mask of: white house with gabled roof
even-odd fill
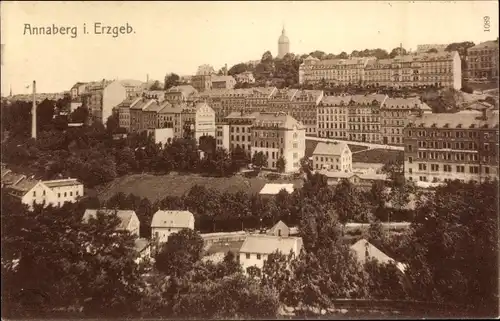
[[[168,241],[168,238],[171,234],[176,233],[183,229],[189,229],[194,230],[194,225],[195,221],[194,216],[191,212],[187,211],[168,211],[158,210],[153,216],[151,227],[151,233],[152,237],[156,239],[158,243],[164,243]]]

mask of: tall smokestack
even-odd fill
[[[33,81],[33,95],[32,110],[31,115],[32,113],[32,124],[31,137],[35,139],[36,139],[37,132],[36,129],[36,119],[37,121],[36,114],[36,81]]]

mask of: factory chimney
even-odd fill
[[[36,125],[37,127],[36,120],[37,122],[36,113],[36,81],[33,81],[33,95],[32,110],[31,115],[32,113],[32,120],[31,137],[35,139],[36,139],[37,134]]]

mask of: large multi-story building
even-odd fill
[[[391,98],[387,97],[381,106],[381,128],[382,142],[383,144],[398,145],[403,145],[403,130],[409,122],[412,115],[419,115],[425,113],[432,113],[432,109],[426,104],[416,97],[404,98]]]
[[[299,67],[299,84],[310,84],[321,83],[337,85],[362,84],[364,83],[364,69],[368,62],[375,59],[371,57],[362,58],[342,59],[320,60],[309,55]]]
[[[83,103],[89,109],[91,122],[97,122],[105,124],[110,115],[111,116],[113,109],[127,98],[127,92],[125,87],[118,81],[107,81],[103,80],[103,82],[91,84],[86,87],[86,91],[82,96]]]
[[[300,170],[300,160],[304,157],[305,149],[305,128],[302,123],[285,113],[260,113],[256,116],[255,121],[251,129],[251,149],[252,157],[255,153],[262,152],[268,157],[268,168],[273,169],[277,169],[277,162],[282,157],[285,161],[285,172],[292,172]]]
[[[394,58],[391,65],[392,73],[392,87],[405,87],[426,86],[445,87],[460,90],[462,86],[462,78],[461,59],[457,51],[451,52],[440,52],[434,53],[414,54],[402,56],[398,56]]]
[[[440,51],[436,53],[418,53],[400,56],[390,59],[384,59],[378,60],[372,57],[363,58],[319,60],[310,56],[306,58],[299,68],[299,84],[314,84],[321,83],[339,85],[355,84],[376,86],[401,87],[430,86],[454,88],[460,90],[462,74],[460,57],[457,51],[450,52]]]
[[[468,71],[468,79],[477,81],[484,80],[497,80],[498,77],[499,46],[498,41],[490,41],[484,42],[467,49]]]
[[[371,94],[369,95],[355,95],[325,96],[320,102],[317,109],[317,125],[318,137],[321,137],[381,144],[399,145],[403,144],[403,129],[408,124],[410,115],[419,115],[425,113],[431,113],[433,110],[419,99],[414,97],[404,98],[391,98],[385,95],[377,94]]]
[[[303,124],[284,112],[258,112],[246,113],[242,112],[233,112],[225,118],[226,123],[229,127],[229,141],[230,151],[238,147],[246,151],[252,156],[258,152],[262,152],[268,157],[268,169],[277,169],[277,162],[282,156],[285,161],[285,172],[292,172],[297,171],[300,167],[300,159],[304,157],[305,149],[305,128]],[[223,138],[223,133],[219,133],[219,139]]]
[[[317,122],[318,126],[318,136],[323,137],[374,143],[378,143],[381,141],[380,120],[380,108],[388,97],[386,95],[374,94],[369,95],[337,96],[328,96],[323,98],[318,107],[318,118]]]
[[[141,98],[129,98],[120,103],[117,107],[118,111],[119,125],[120,128],[124,128],[128,133],[130,130],[130,108],[141,101],[143,99]]]
[[[229,127],[229,150],[231,151],[238,147],[241,148],[249,153],[251,152],[252,144],[252,140],[251,129],[253,125],[258,114],[259,113],[255,112],[249,114],[242,111],[240,112],[233,112],[226,117],[225,120]],[[219,138],[223,140],[223,137]]]
[[[245,110],[249,112],[254,111],[260,111],[268,107],[270,99],[276,91],[275,87],[268,88],[260,87],[255,88],[226,90],[224,89],[214,89],[200,93],[193,99],[197,101],[205,101],[213,108],[216,113],[216,122],[223,122],[225,117],[226,117],[232,112]]]
[[[317,135],[317,107],[319,103],[324,97],[324,92],[320,90],[300,90],[293,96],[287,109],[288,113],[303,124],[306,130],[306,134],[313,135]]]
[[[141,100],[130,106],[129,110],[130,118],[130,132],[140,132],[155,127],[149,127],[150,123],[145,119],[147,119],[146,114],[149,116],[151,112],[149,113],[146,112],[146,109],[151,105],[157,105],[157,101],[153,99],[141,98]],[[120,114],[119,117],[120,119]]]
[[[468,110],[452,114],[448,113],[430,114],[424,114],[410,122],[404,130],[405,159],[404,163],[405,177],[411,181],[440,182],[458,179],[462,181],[474,181],[478,182],[488,179],[498,178],[499,118],[498,110],[486,109],[482,111],[474,111]]]
[[[229,141],[230,133],[230,127],[228,123],[219,123],[217,124],[216,125],[216,137],[215,135],[216,141],[216,148],[223,148],[229,151],[231,147],[230,146],[230,139]]]
[[[174,137],[189,137],[194,139],[198,142],[201,136],[211,136],[215,138],[216,134],[215,118],[215,114],[212,108],[206,103],[202,102],[194,104],[187,104],[185,103],[173,105],[167,102],[164,102],[156,113],[157,121],[156,128],[173,128],[173,133]]]

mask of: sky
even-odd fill
[[[404,48],[415,50],[418,44],[437,44],[466,41],[481,42],[498,38],[498,1],[315,1],[237,2],[86,2],[82,1],[40,2],[1,1],[0,5],[2,54],[1,91],[3,96],[8,95],[11,86],[14,94],[27,94],[30,90],[25,87],[36,79],[38,92],[58,92],[69,90],[74,83],[107,79],[135,79],[145,81],[148,74],[150,79],[163,81],[165,74],[172,72],[182,75],[194,74],[200,64],[211,64],[217,71],[226,64],[230,67],[236,63],[260,59],[265,50],[277,55],[277,42],[284,24],[290,43],[290,52],[303,54],[318,50],[336,54],[346,51],[380,48],[390,51],[402,43]],[[30,28],[53,26],[77,27],[77,35],[29,35]],[[104,34],[95,34],[94,23],[109,26],[132,26],[133,32],[113,37],[104,28]],[[484,16],[489,16],[490,32],[484,31]],[[87,34],[82,30],[85,23]]]

